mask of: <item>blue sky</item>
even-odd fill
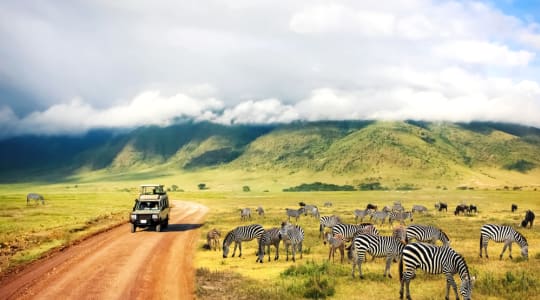
[[[540,2],[508,0],[488,1],[407,0],[389,1],[261,1],[239,0],[191,1],[109,1],[23,1],[0,1],[0,137],[28,134],[81,134],[93,128],[129,128],[146,125],[166,126],[180,119],[205,120],[224,124],[289,122],[296,120],[332,120],[355,119],[450,121],[502,121],[540,127]]]

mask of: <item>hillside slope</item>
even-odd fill
[[[123,133],[102,131],[93,132],[81,137],[21,137],[0,141],[0,180],[6,182],[26,180],[45,177],[49,180],[58,180],[77,173],[100,170],[110,173],[129,172],[136,173],[144,170],[197,171],[219,168],[225,171],[268,172],[285,175],[297,172],[307,172],[314,177],[334,178],[354,177],[357,182],[376,179],[390,186],[397,186],[406,182],[420,183],[424,181],[457,183],[462,182],[473,185],[533,184],[540,185],[540,129],[510,124],[490,123],[471,123],[463,124],[418,122],[342,121],[329,122],[300,122],[289,124],[261,126],[226,126],[208,123],[186,123],[163,128],[155,127],[146,127]]]

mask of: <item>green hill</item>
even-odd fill
[[[419,186],[440,184],[461,185],[476,187],[517,186],[540,186],[540,129],[511,124],[491,123],[435,123],[411,121],[399,122],[365,121],[328,121],[324,122],[300,122],[278,125],[246,125],[226,126],[209,123],[186,123],[163,128],[157,127],[146,127],[127,132],[93,132],[81,137],[21,137],[0,141],[0,180],[7,182],[40,179],[56,180],[76,174],[101,170],[108,174],[154,172],[203,172],[209,170],[221,170],[225,172],[238,172],[251,176],[255,173],[283,176],[302,173],[306,181],[329,181],[356,185],[373,181],[392,188],[407,185]]]

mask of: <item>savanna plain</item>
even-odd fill
[[[311,298],[354,299],[399,299],[398,263],[393,263],[390,270],[393,279],[383,277],[385,260],[381,257],[363,264],[364,279],[351,278],[351,265],[347,258],[341,264],[338,252],[334,262],[328,260],[328,248],[319,236],[319,219],[302,215],[297,222],[306,233],[303,249],[303,258],[286,261],[285,249],[281,243],[279,260],[273,261],[275,250],[272,246],[271,262],[266,255],[263,263],[256,263],[257,241],[243,242],[243,257],[222,257],[221,243],[217,251],[205,249],[206,232],[214,227],[221,232],[221,242],[228,231],[237,226],[258,223],[265,228],[278,227],[286,219],[285,208],[298,208],[298,202],[317,205],[322,215],[339,215],[345,223],[355,223],[353,211],[372,203],[382,207],[399,200],[408,211],[416,204],[427,206],[429,211],[423,214],[415,214],[413,223],[434,225],[444,230],[451,240],[451,247],[464,256],[472,275],[476,276],[472,299],[540,299],[540,234],[535,224],[531,229],[518,227],[527,210],[540,211],[540,190],[460,190],[453,188],[426,188],[410,191],[293,192],[284,192],[272,186],[267,189],[261,184],[252,183],[250,191],[243,191],[240,183],[227,189],[211,183],[208,189],[198,190],[195,183],[204,180],[198,177],[190,188],[169,192],[170,199],[197,202],[210,208],[205,223],[200,229],[200,237],[196,252],[196,296],[201,299],[288,299]],[[51,251],[65,246],[110,227],[127,222],[139,184],[147,181],[117,181],[51,184],[35,183],[0,185],[0,270],[4,275],[45,255]],[[490,242],[488,248],[490,259],[479,257],[480,226],[487,223],[512,225],[527,238],[529,246],[529,260],[522,259],[518,244],[512,244],[513,259],[508,259],[508,252],[499,260],[503,244]],[[440,299],[444,297],[446,283],[443,275],[428,275],[419,270],[411,283],[412,299]],[[478,207],[478,213],[464,216],[454,216],[453,209],[460,203],[473,204]],[[46,205],[34,203],[26,204],[26,192],[37,191],[45,195]],[[253,212],[251,220],[240,220],[240,208],[250,207]],[[448,203],[448,212],[437,212],[433,205],[439,201]],[[181,180],[171,177],[149,181],[159,181],[168,187]],[[383,235],[391,234],[392,227],[386,224],[376,226]],[[259,216],[254,211],[259,205],[265,209],[265,217]],[[511,212],[511,203],[518,204],[519,210]],[[324,202],[332,202],[332,207],[323,207]],[[454,276],[459,287],[459,276]]]

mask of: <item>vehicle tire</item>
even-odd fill
[[[157,224],[156,227],[156,232],[161,232],[161,231],[162,227],[161,229],[162,225],[161,224]]]
[[[131,229],[131,233],[135,233],[136,231],[136,225],[134,224],[132,224]]]
[[[163,224],[163,228],[167,228],[169,224],[169,220],[168,215],[164,223]]]

